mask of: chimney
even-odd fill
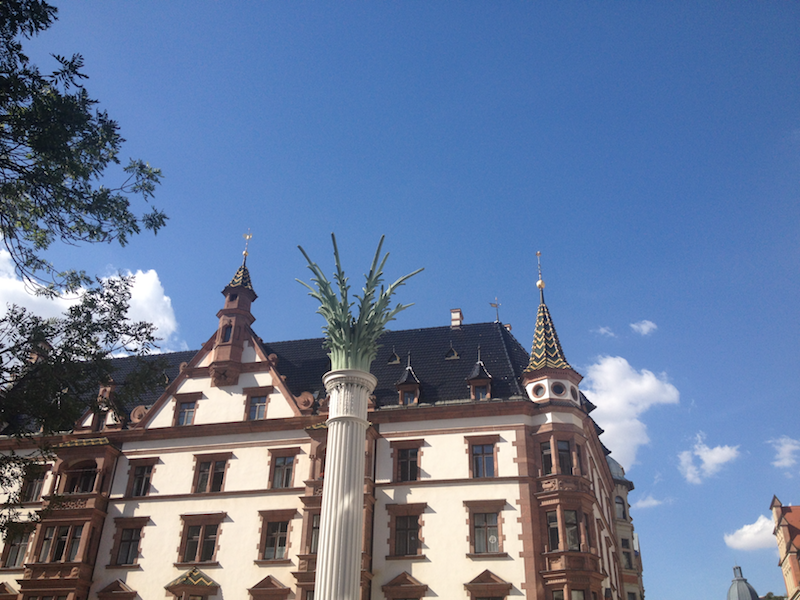
[[[457,329],[461,327],[463,320],[463,314],[460,308],[456,308],[450,310],[451,316],[451,323],[450,325],[451,329]]]

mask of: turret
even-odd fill
[[[210,367],[213,386],[219,387],[238,384],[245,339],[255,318],[250,311],[250,306],[257,296],[253,289],[246,263],[248,254],[247,247],[243,253],[243,261],[230,283],[221,291],[225,298],[224,306],[217,314],[219,325],[213,348],[213,361]],[[251,237],[249,233],[245,236],[248,241]]]
[[[582,377],[566,360],[547,306],[544,300],[544,292],[545,284],[542,278],[540,264],[539,266],[539,279],[536,284],[540,294],[540,301],[529,363],[523,372],[523,384],[530,399],[535,402],[540,403],[556,400],[570,401],[580,406],[580,396],[578,385]]]

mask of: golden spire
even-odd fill
[[[243,261],[242,266],[246,265],[246,259],[249,254],[248,249],[250,239],[254,236],[250,233],[250,228],[248,228],[248,232],[245,234],[243,234],[243,238],[246,240],[245,247],[243,254]]]
[[[543,305],[544,301],[543,291],[545,287],[545,284],[542,277],[541,264],[540,258],[541,256],[541,252],[537,250],[536,254],[537,258],[538,270],[538,274],[539,278],[536,284],[537,287],[540,291],[540,301]]]

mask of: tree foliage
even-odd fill
[[[387,323],[393,320],[398,313],[413,304],[398,304],[392,309],[391,299],[397,289],[411,277],[422,271],[422,268],[400,278],[385,289],[383,283],[383,269],[389,255],[380,256],[385,235],[381,237],[362,291],[362,296],[355,295],[358,305],[358,317],[353,317],[351,310],[356,303],[349,300],[350,286],[342,268],[335,237],[332,233],[336,271],[333,276],[338,288],[338,295],[318,265],[312,261],[302,247],[298,246],[314,276],[312,280],[317,289],[302,281],[296,280],[310,290],[309,295],[319,301],[321,307],[316,311],[326,319],[325,334],[325,345],[329,350],[333,370],[342,369],[358,369],[368,372],[378,350],[377,340],[383,332]]]
[[[161,172],[140,160],[131,160],[124,170],[127,176],[120,186],[108,187],[101,180],[108,166],[120,163],[119,154],[123,141],[117,123],[97,107],[98,101],[91,98],[84,86],[83,59],[78,53],[69,58],[54,53],[57,69],[44,75],[23,52],[21,40],[28,39],[46,29],[55,21],[57,9],[40,0],[4,0],[0,5],[0,234],[20,276],[49,283],[51,290],[65,289],[72,290],[90,281],[85,274],[71,270],[60,270],[42,256],[55,241],[67,243],[116,241],[123,245],[143,228],[156,232],[164,225],[166,218],[163,212],[149,205]],[[137,197],[149,206],[145,213],[137,215],[132,203]]]
[[[120,163],[119,154],[123,141],[117,125],[86,91],[82,56],[53,55],[57,68],[45,74],[24,55],[22,42],[52,26],[58,10],[41,0],[1,0],[0,5],[0,235],[18,274],[41,294],[77,293],[78,300],[62,317],[43,319],[23,308],[11,305],[0,320],[0,432],[20,442],[0,459],[0,489],[9,499],[0,512],[0,531],[9,531],[9,524],[21,517],[15,504],[25,476],[50,457],[47,435],[70,430],[86,410],[115,413],[120,420],[127,416],[125,408],[163,376],[161,361],[142,360],[139,368],[126,375],[124,385],[117,386],[110,399],[98,398],[100,387],[114,384],[112,357],[116,352],[147,354],[155,347],[154,325],[129,321],[127,316],[132,280],[127,278],[92,279],[82,272],[57,266],[47,260],[45,253],[55,243],[77,244],[115,241],[125,246],[131,236],[147,229],[156,232],[165,224],[166,216],[150,204],[161,172],[141,160],[130,160],[121,184],[110,188],[104,182],[107,168]]]

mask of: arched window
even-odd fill
[[[623,498],[617,495],[615,499],[616,519],[626,519],[626,513],[625,502]]]

